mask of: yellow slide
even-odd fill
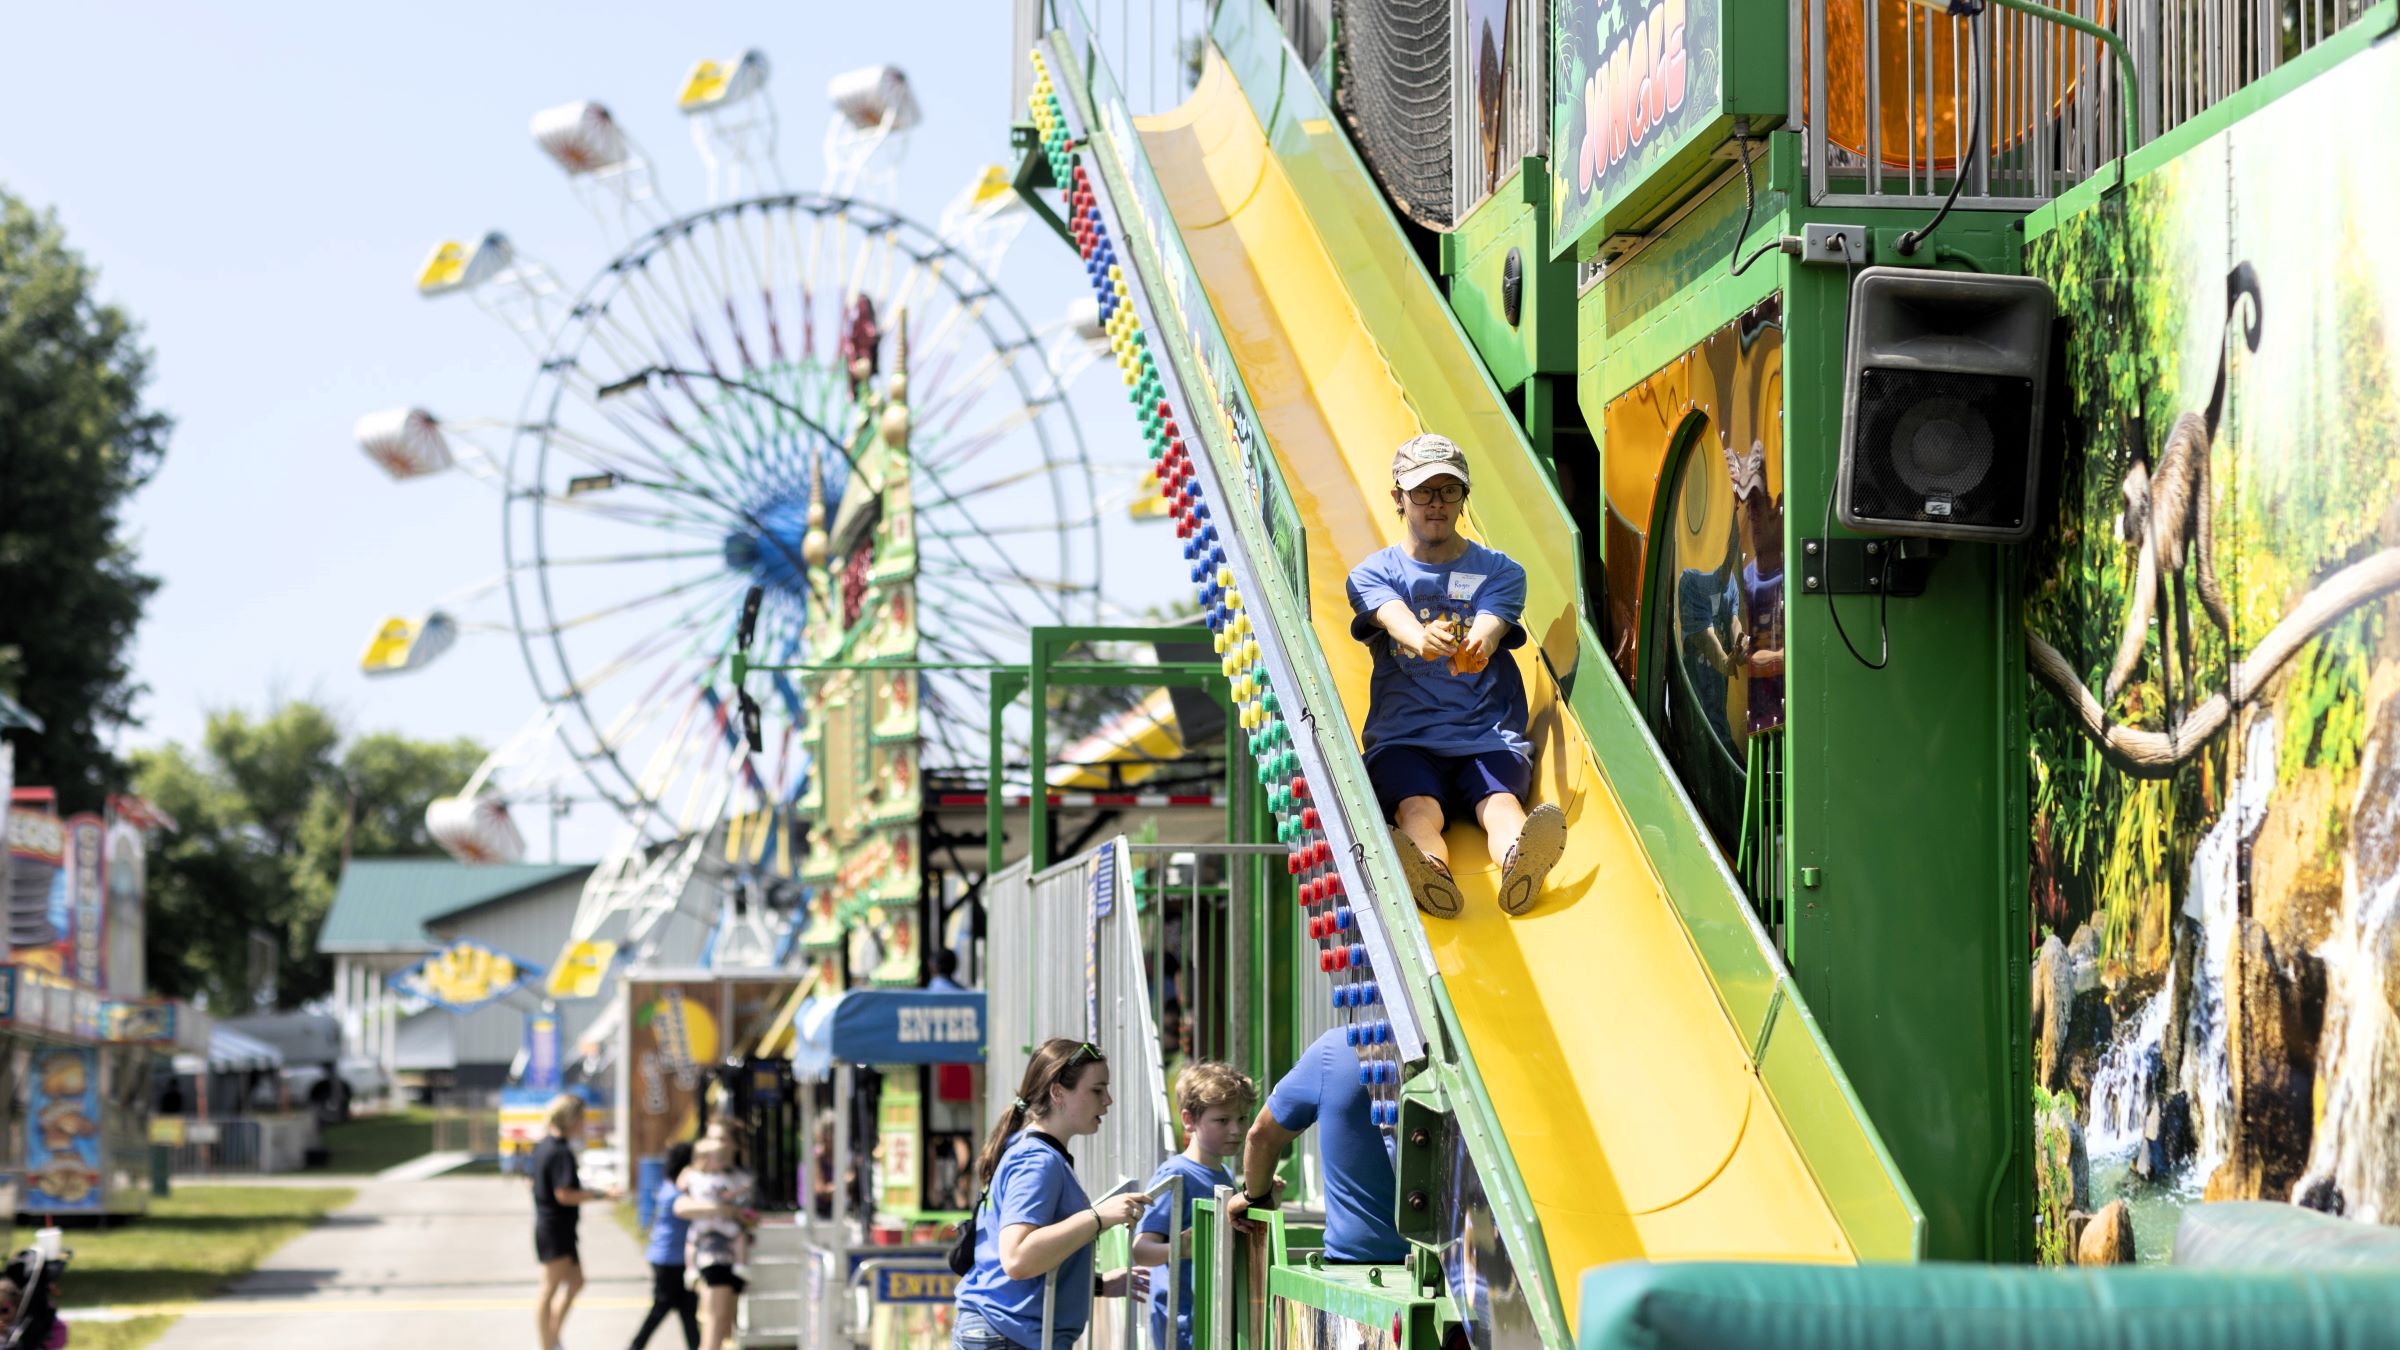
[[[1535,639],[1517,652],[1531,700],[1537,795],[1567,811],[1570,844],[1537,908],[1512,921],[1495,904],[1497,870],[1472,825],[1451,831],[1452,860],[1468,905],[1460,920],[1425,919],[1428,941],[1540,1222],[1571,1327],[1585,1268],[1619,1259],[1760,1258],[1848,1262],[1854,1253],[1764,1089],[1626,815],[1543,659],[1573,661],[1573,603],[1550,571],[1537,576],[1526,619]],[[1467,350],[1440,320],[1411,325],[1392,291],[1366,294],[1346,222],[1385,212],[1382,201],[1359,194],[1354,215],[1327,209],[1321,182],[1302,201],[1231,73],[1213,51],[1198,89],[1181,109],[1136,124],[1205,289],[1231,345],[1267,440],[1286,469],[1306,533],[1311,612],[1354,733],[1366,715],[1370,664],[1366,648],[1349,636],[1344,580],[1351,565],[1402,536],[1388,474],[1395,445],[1424,429],[1451,435],[1468,451],[1477,486],[1469,504],[1470,534],[1513,555],[1565,547],[1522,522],[1556,518],[1530,462]],[[1301,124],[1305,134],[1339,137],[1333,126]],[[1438,341],[1457,348],[1452,359],[1424,350]]]

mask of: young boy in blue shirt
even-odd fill
[[[1456,532],[1472,484],[1465,455],[1446,437],[1424,433],[1402,444],[1394,456],[1392,498],[1408,529],[1407,541],[1383,549],[1353,568],[1346,587],[1355,613],[1351,634],[1369,645],[1373,663],[1363,742],[1369,779],[1394,826],[1393,837],[1419,908],[1438,917],[1456,917],[1463,902],[1450,871],[1443,829],[1453,819],[1473,818],[1481,824],[1502,870],[1498,901],[1507,914],[1530,909],[1565,845],[1565,816],[1553,803],[1526,810],[1532,780],[1526,692],[1516,662],[1492,657],[1524,644],[1525,571],[1515,561]]]
[[[645,1257],[653,1272],[653,1302],[631,1343],[631,1350],[644,1350],[652,1335],[671,1317],[678,1319],[688,1350],[698,1350],[701,1343],[697,1292],[686,1287],[686,1248],[690,1221],[675,1213],[675,1201],[683,1194],[676,1181],[691,1163],[695,1145],[687,1141],[673,1144],[666,1153],[661,1178],[653,1194],[654,1221]]]
[[[1188,1141],[1186,1149],[1161,1165],[1149,1184],[1153,1189],[1172,1178],[1181,1181],[1180,1244],[1171,1255],[1167,1247],[1170,1213],[1167,1204],[1154,1205],[1137,1224],[1130,1260],[1137,1267],[1175,1266],[1172,1284],[1155,1272],[1149,1282],[1151,1341],[1156,1350],[1189,1350],[1192,1344],[1193,1279],[1189,1256],[1193,1205],[1200,1198],[1213,1197],[1217,1187],[1235,1184],[1222,1160],[1238,1152],[1257,1089],[1250,1079],[1228,1064],[1210,1060],[1185,1067],[1176,1085],[1177,1104]],[[1171,1295],[1175,1319],[1171,1338],[1168,1321]]]

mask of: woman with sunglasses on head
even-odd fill
[[[953,1332],[954,1350],[1055,1350],[1073,1345],[1085,1330],[1093,1296],[1125,1296],[1128,1271],[1096,1276],[1091,1245],[1102,1232],[1137,1221],[1149,1200],[1138,1192],[1092,1202],[1074,1175],[1065,1145],[1068,1138],[1095,1133],[1111,1103],[1109,1066],[1096,1045],[1056,1038],[1040,1045],[1028,1063],[1014,1100],[1001,1115],[978,1158],[977,1174],[986,1192],[974,1215],[974,1263],[957,1285],[957,1315]],[[1056,1271],[1051,1347],[1041,1346],[1044,1282]]]

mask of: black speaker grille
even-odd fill
[[[2021,529],[2028,509],[2033,382],[2021,377],[1867,367],[1861,372],[1846,513],[1851,520],[2006,530]]]

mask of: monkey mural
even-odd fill
[[[2380,550],[2322,576],[2247,652],[2234,651],[2231,606],[2216,573],[2210,457],[2220,427],[2231,366],[2231,348],[2221,341],[2219,367],[2205,410],[2178,415],[2153,461],[2145,428],[2134,418],[2127,429],[2136,457],[2121,485],[2124,502],[2120,536],[2136,553],[2136,580],[2113,659],[2097,695],[2070,661],[2036,630],[2025,631],[2027,664],[2032,675],[2067,707],[2079,730],[2117,771],[2139,778],[2164,779],[2211,741],[2300,649],[2357,606],[2400,590],[2400,547]],[[2114,715],[2111,707],[2139,669],[2153,619],[2162,622],[2159,677],[2165,704],[2159,727],[2134,726]],[[2228,642],[2224,688],[2201,696],[2195,672],[2197,662],[2185,578],[2187,566],[2202,609]],[[2251,352],[2259,348],[2263,308],[2260,287],[2251,264],[2244,262],[2228,272],[2224,324],[2241,319],[2240,338]]]
[[[2210,475],[2211,450],[2220,425],[2231,363],[2229,348],[2221,336],[2218,369],[2204,414],[2185,412],[2175,419],[2153,469],[2147,455],[2147,428],[2135,417],[2128,442],[2137,449],[2122,486],[2121,539],[2139,551],[2133,602],[2100,697],[2104,706],[2113,704],[2138,667],[2154,616],[2162,623],[2160,681],[2169,722],[2176,720],[2178,677],[2188,700],[2192,692],[2196,656],[2184,579],[2187,561],[2203,608],[2230,644],[2233,628],[2230,606],[2216,572]],[[2259,284],[2251,264],[2243,261],[2228,273],[2225,323],[2242,316],[2241,338],[2250,352],[2258,351],[2263,313]]]

